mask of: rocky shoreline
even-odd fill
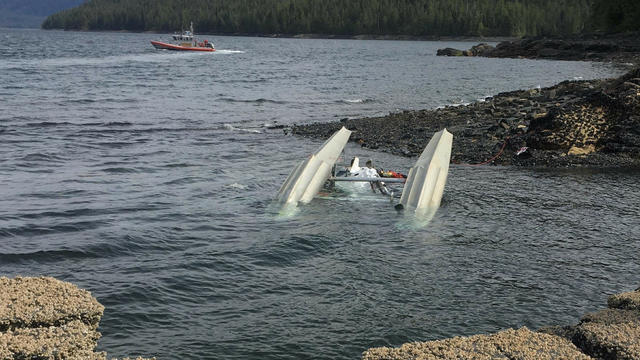
[[[453,338],[426,342],[407,343],[398,348],[379,347],[366,350],[362,356],[362,360],[445,359],[473,358],[478,359],[509,358],[518,359],[613,359],[640,359],[640,287],[634,291],[609,296],[607,309],[585,315],[577,325],[547,327],[534,332],[526,328],[504,330],[495,334]],[[87,291],[79,289],[75,285],[48,277],[20,277],[12,278],[0,277],[0,359],[79,360],[89,359],[106,360],[106,352],[94,352],[100,335],[97,329],[105,308]],[[146,360],[140,357],[135,360]]]
[[[510,165],[533,167],[640,167],[640,67],[620,77],[612,79],[581,81],[566,81],[548,88],[515,91],[498,94],[483,101],[464,106],[450,106],[433,110],[406,111],[373,118],[343,119],[337,122],[308,124],[286,128],[284,132],[300,136],[325,139],[343,126],[353,131],[350,141],[358,142],[361,146],[402,156],[414,157],[419,155],[434,132],[446,127],[454,136],[452,163]]]
[[[570,326],[557,326],[547,327],[534,332],[525,327],[518,329],[509,329],[488,335],[479,335],[424,342],[407,343],[397,348],[380,347],[367,350],[362,355],[362,360],[449,359],[581,359],[587,360],[594,359],[613,360],[640,359],[640,287],[634,291],[610,296],[608,300],[608,308],[600,311],[583,316],[578,324]]]
[[[529,37],[501,42],[495,47],[483,43],[475,46],[468,50],[461,50],[450,48],[438,50],[437,55],[442,56],[476,56],[502,58],[518,58],[539,59],[601,61],[605,62],[628,63],[640,66],[640,31],[614,34],[593,34],[561,38]]]
[[[107,356],[105,352],[95,352],[97,342],[101,335],[97,329],[105,308],[87,291],[78,288],[72,284],[60,281],[50,277],[20,277],[12,278],[0,277],[0,359],[15,360],[31,359],[46,360],[106,360]],[[151,360],[156,359],[144,359],[139,357],[134,360]]]

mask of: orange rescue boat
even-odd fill
[[[191,23],[190,31],[183,31],[180,33],[173,34],[174,43],[171,43],[159,41],[151,41],[151,44],[157,49],[179,51],[197,51],[212,52],[216,50],[213,44],[207,40],[200,42],[196,41],[193,29],[193,23]]]

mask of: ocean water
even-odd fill
[[[281,217],[272,200],[291,168],[323,142],[289,136],[267,126],[298,124],[473,102],[497,92],[551,85],[564,80],[610,77],[623,71],[604,63],[435,57],[436,49],[446,47],[468,48],[475,43],[284,39],[207,36],[219,50],[213,54],[173,53],[154,50],[148,40],[167,38],[156,34],[92,33],[3,29],[0,44],[0,276],[53,276],[89,290],[107,308],[100,324],[100,348],[113,356],[143,355],[171,359],[354,359],[371,346],[397,346],[405,342],[498,331],[505,328],[576,323],[584,313],[606,307],[606,296],[639,287],[640,220],[638,171],[607,169],[552,170],[452,165],[441,208],[425,227],[406,227],[387,199],[370,196],[337,195],[318,198],[289,217]],[[372,159],[383,168],[406,171],[415,160],[372,152],[350,143],[346,153]]]

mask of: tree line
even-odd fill
[[[640,0],[593,0],[591,24],[592,29],[609,32],[635,31],[640,29]]]
[[[616,0],[272,0],[90,0],[80,6],[51,15],[41,24],[44,29],[154,31],[170,32],[188,28],[188,23],[193,22],[197,33],[239,34],[295,34],[356,35],[361,34],[384,35],[437,36],[512,36],[565,35],[581,33],[588,28],[594,2],[603,6]],[[633,3],[639,0],[619,0]]]

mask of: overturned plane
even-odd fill
[[[298,164],[289,175],[278,192],[277,200],[284,205],[291,206],[296,206],[300,203],[309,203],[320,191],[326,183],[333,184],[337,182],[355,182],[370,183],[373,190],[375,184],[379,186],[381,182],[403,184],[402,194],[396,208],[421,214],[427,211],[437,209],[440,205],[447,179],[452,147],[453,135],[445,129],[435,133],[406,177],[380,177],[376,174],[363,176],[352,171],[342,171],[343,176],[337,176],[336,163],[351,135],[351,131],[343,127],[335,133],[313,154],[307,159]]]

